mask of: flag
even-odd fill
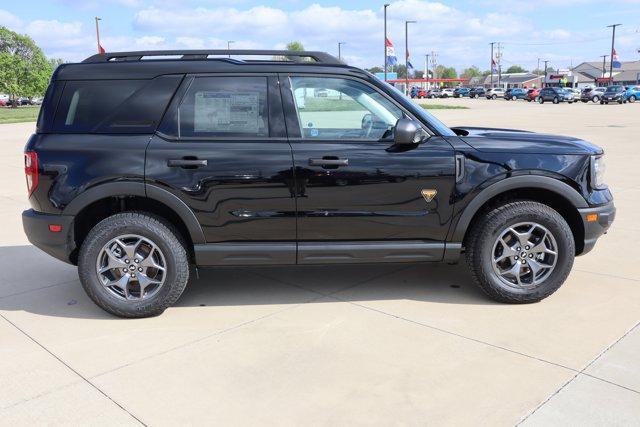
[[[101,44],[98,44],[98,50],[99,54],[105,54],[106,52],[104,48],[103,48]]]
[[[398,61],[396,56],[394,47],[390,39],[386,38],[385,42],[386,46],[387,60],[387,65],[396,65]]]
[[[612,67],[615,68],[621,68],[621,63],[619,62],[618,55],[614,47],[613,51],[612,60]]]
[[[409,59],[409,53],[407,50],[406,54],[407,72],[407,76],[411,76],[413,74],[414,70],[414,68]]]
[[[491,69],[492,73],[496,73],[498,72],[497,65],[495,59],[492,58],[491,67]]]

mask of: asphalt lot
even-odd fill
[[[640,209],[640,105],[560,104],[448,99],[423,101],[470,106],[469,110],[436,110],[435,115],[448,124],[517,128],[582,137],[604,147],[607,153],[607,180],[614,192],[619,213],[611,230],[586,257],[578,258],[567,282],[556,294],[538,304],[519,306],[489,302],[471,283],[465,265],[404,265],[226,269],[201,272],[201,279],[193,281],[177,305],[157,318],[124,321],[105,314],[84,295],[74,268],[55,260],[29,245],[22,231],[20,213],[27,205],[21,152],[34,123],[0,125],[0,423],[4,425],[58,424],[125,425],[147,424],[410,425],[441,424],[470,425],[640,425],[640,278],[633,242],[640,242],[640,226],[633,218],[634,206]]]

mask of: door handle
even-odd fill
[[[309,158],[309,165],[313,166],[332,167],[348,166],[348,159],[342,159],[333,157],[328,159],[329,156],[321,158]]]
[[[196,168],[198,167],[207,166],[208,161],[204,159],[169,159],[166,164],[170,167]]]

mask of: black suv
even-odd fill
[[[501,302],[524,303],[539,301],[554,292],[567,278],[575,256],[588,252],[613,221],[615,211],[611,193],[603,181],[603,150],[581,139],[502,129],[447,127],[402,94],[365,71],[345,65],[325,52],[225,51],[113,52],[90,57],[81,63],[59,65],[50,82],[36,128],[25,148],[25,171],[31,208],[23,213],[24,230],[32,243],[53,256],[78,266],[81,283],[92,300],[108,312],[124,317],[155,316],[177,301],[187,284],[192,267],[307,264],[456,261],[463,252],[476,282],[491,297]]]

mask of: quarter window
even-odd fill
[[[179,133],[180,137],[268,137],[267,77],[196,77],[189,88],[178,110]]]
[[[350,79],[315,77],[291,77],[291,84],[302,137],[306,139],[352,140],[366,140],[375,141],[393,138],[393,129],[398,119],[403,116],[402,110],[370,86]]]

